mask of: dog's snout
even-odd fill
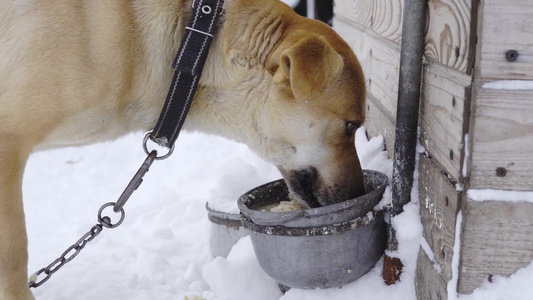
[[[363,182],[363,175],[360,167],[358,172],[344,172],[339,174],[330,181],[326,180],[323,173],[320,173],[316,167],[311,166],[303,169],[285,171],[283,168],[278,167],[283,175],[290,190],[296,200],[310,208],[315,208],[329,205],[337,203],[363,195],[365,192]]]
[[[318,183],[319,178],[318,174],[317,169],[313,167],[310,167],[305,169],[292,171],[289,172],[289,180],[291,191],[295,194],[299,196],[301,200],[305,202],[310,208],[320,207],[321,205],[317,198],[316,194],[316,190]]]

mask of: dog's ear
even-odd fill
[[[278,67],[274,74],[273,78],[274,82],[290,86],[292,93],[296,99],[300,101],[311,100],[322,94],[328,85],[337,78],[343,68],[343,59],[326,40],[317,36],[312,36],[300,40],[284,49],[279,57]]]

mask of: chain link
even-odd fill
[[[56,272],[67,263],[71,261],[75,257],[76,257],[89,241],[93,240],[97,235],[99,235],[103,228],[102,224],[96,224],[74,244],[69,247],[62,255],[51,263],[46,267],[41,269],[32,275],[30,276],[29,287],[31,288],[35,288],[40,286],[44,283]],[[38,277],[44,273],[45,277],[38,280]]]
[[[43,284],[56,272],[66,264],[74,259],[86,245],[102,232],[103,228],[115,228],[122,224],[125,217],[125,212],[123,207],[131,195],[139,186],[142,182],[142,178],[148,171],[150,166],[157,157],[157,151],[154,150],[150,152],[138,171],[130,182],[117,202],[110,202],[103,205],[99,209],[97,217],[98,223],[95,225],[76,242],[69,247],[62,253],[60,257],[56,259],[48,265],[30,276],[28,284],[30,288],[37,288]],[[105,209],[112,206],[113,206],[113,212],[120,213],[120,219],[113,224],[110,217],[102,214]],[[41,276],[45,276],[40,279],[38,278]]]

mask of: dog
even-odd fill
[[[98,0],[90,1],[68,0],[20,0],[16,1],[0,1],[0,300],[34,299],[27,284],[27,241],[22,200],[22,179],[26,161],[32,152],[59,147],[80,145],[114,139],[132,131],[150,130],[154,127],[163,105],[173,74],[172,63],[191,15],[191,0]],[[261,157],[277,166],[296,199],[308,207],[318,207],[353,198],[364,193],[363,175],[354,145],[354,132],[365,120],[365,81],[359,62],[349,46],[326,24],[299,16],[291,8],[277,0],[226,0],[195,97],[183,128],[223,136],[245,144]]]

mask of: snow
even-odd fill
[[[514,90],[533,90],[533,81],[517,80],[502,80],[498,81],[494,81],[485,83],[482,87],[488,89],[493,89]]]
[[[275,281],[268,276],[261,268],[255,256],[253,251],[249,251],[252,247],[251,239],[247,237],[240,240],[234,247],[226,259],[219,257],[208,263],[203,268],[203,277],[217,298],[222,299],[279,299],[282,295]]]
[[[365,128],[361,127],[356,131],[355,142],[356,147],[361,166],[363,169],[367,169],[379,171],[387,175],[388,177],[388,185],[384,193],[382,201],[377,205],[376,209],[379,209],[391,203],[391,183],[393,165],[392,160],[389,160],[387,153],[384,149],[384,139],[381,135],[368,140],[365,132]]]
[[[533,191],[511,191],[488,189],[469,189],[467,192],[467,196],[470,200],[482,202],[483,201],[498,201],[521,202],[528,202],[533,203]]]
[[[210,197],[208,201],[210,208],[222,212],[233,214],[238,214],[239,212],[236,199],[245,192],[262,184],[278,179],[282,177],[278,170],[272,165],[262,160],[260,160],[243,145],[238,145],[241,151],[236,152],[237,157],[230,158],[226,161],[220,163],[215,167],[213,172],[217,174],[224,174],[224,176],[218,176],[217,184],[210,189]]]
[[[341,288],[318,290],[291,289],[282,296],[275,282],[264,273],[257,263],[249,237],[244,237],[235,245],[227,258],[212,258],[209,247],[210,224],[205,208],[206,202],[221,204],[232,210],[239,195],[256,186],[280,178],[277,170],[254,155],[244,146],[222,138],[195,133],[181,133],[173,155],[167,160],[154,162],[143,183],[125,206],[126,216],[124,223],[116,229],[106,229],[83,249],[82,253],[52,276],[43,286],[33,290],[38,300],[87,300],[106,298],[136,300],[199,300],[302,300],[387,299],[416,300],[414,285],[416,258],[422,237],[416,183],[412,194],[413,201],[404,207],[404,212],[392,220],[400,242],[398,251],[389,254],[400,258],[405,266],[400,283],[386,287],[381,276],[383,259],[362,278]],[[33,273],[51,262],[95,224],[97,211],[106,202],[115,201],[146,157],[142,149],[142,134],[133,134],[113,142],[78,148],[67,148],[33,154],[27,165],[23,189],[29,241],[29,272]],[[387,159],[382,136],[367,140],[363,128],[357,131],[356,143],[363,167],[381,171],[391,177],[392,162]],[[508,278],[495,277],[495,284],[484,284],[474,295],[507,295],[509,299],[521,299],[510,291],[533,281],[533,267],[529,267]],[[384,197],[383,206],[390,200],[389,188]],[[109,208],[103,212],[117,219]],[[486,297],[465,299],[492,299]]]
[[[475,290],[473,294],[467,295],[460,295],[458,299],[461,300],[522,300],[531,299],[533,292],[533,284],[531,284],[533,279],[533,262],[527,266],[516,271],[515,273],[508,277],[497,275],[492,276],[492,283],[487,280],[481,286]]]
[[[454,242],[452,262],[451,264],[452,274],[452,278],[448,281],[447,286],[448,300],[457,300],[458,295],[456,291],[457,291],[459,271],[460,252],[461,236],[462,215],[462,211],[459,211],[457,215],[456,221]]]
[[[436,271],[440,274],[442,273],[442,269],[440,265],[436,261],[435,256],[429,244],[425,238],[423,237],[422,236],[421,243],[421,247],[424,251],[427,256],[432,263]]]
[[[396,232],[396,238],[398,242],[398,249],[393,252],[386,250],[386,254],[391,257],[396,257],[400,259],[403,265],[400,281],[394,285],[404,285],[404,290],[400,291],[401,295],[400,299],[416,299],[416,295],[414,287],[415,283],[416,265],[418,253],[423,239],[423,230],[420,218],[420,213],[418,191],[418,171],[419,156],[416,155],[415,163],[416,163],[415,171],[413,175],[413,186],[411,192],[411,201],[404,205],[402,213],[392,218],[391,221],[392,226]],[[425,148],[418,142],[416,149],[417,153],[425,153]],[[392,165],[391,172],[386,174],[391,178],[392,176]],[[388,299],[384,297],[375,299]]]

